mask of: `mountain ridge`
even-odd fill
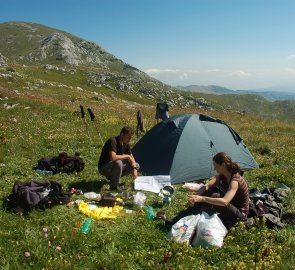
[[[250,90],[234,90],[227,88],[215,85],[201,86],[203,85],[190,85],[188,86],[177,86],[177,88],[181,90],[193,92],[197,92],[209,94],[215,94],[219,95],[230,94],[244,95],[245,94],[258,95],[263,97],[270,101],[289,100],[295,100],[295,93],[284,91],[280,91],[272,90],[273,88],[258,89]]]

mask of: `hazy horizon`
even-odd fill
[[[295,94],[295,87],[291,86],[275,86],[267,88],[261,88],[243,89],[234,89],[222,86],[223,85],[218,85],[214,84],[210,85],[204,85],[191,84],[187,85],[175,85],[175,87],[188,87],[192,86],[205,87],[215,86],[225,88],[234,91],[248,91],[267,92],[278,92]]]

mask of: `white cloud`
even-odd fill
[[[295,54],[292,54],[288,56],[288,59],[292,59],[291,60],[295,59]]]
[[[188,74],[186,73],[182,73],[179,77],[179,78],[181,81],[185,81],[188,77]]]
[[[225,69],[219,68],[189,69],[183,69],[169,68],[169,67],[165,69],[155,68],[146,69],[145,72],[149,75],[165,83],[172,85],[189,85],[193,84],[202,85],[218,85],[233,89],[250,89],[267,87],[287,81],[294,81],[295,69],[287,68],[279,70],[269,69],[264,70],[258,69],[251,70],[241,69]]]
[[[155,68],[152,68],[144,70],[144,72],[150,75],[158,74],[169,73],[177,73],[181,74],[185,73],[189,74],[194,73],[198,73],[201,71],[197,70],[193,70],[189,69],[187,70],[173,69],[161,69]]]
[[[242,70],[238,70],[231,72],[231,73],[230,75],[242,78],[244,77],[248,77],[252,74],[246,72]]]
[[[290,68],[286,68],[285,71],[289,74],[295,74],[295,69]]]
[[[192,70],[188,69],[190,70],[183,70],[183,72],[191,74],[197,73],[201,73],[200,72],[199,70]]]
[[[150,75],[158,75],[164,73],[178,73],[182,71],[175,69],[164,69],[150,68],[152,69],[148,69],[144,70],[144,72]]]
[[[223,74],[223,71],[219,69],[208,69],[210,70],[206,70],[203,72],[212,73],[218,73],[222,72]]]
[[[144,72],[152,76],[174,74],[179,75],[179,78],[186,78],[195,74],[213,73],[218,74],[234,76],[242,78],[245,77],[249,77],[251,74],[245,71],[241,70],[229,71],[218,69],[199,70],[189,69],[182,70],[178,69],[163,69],[155,68],[152,68],[144,70]]]
[[[165,69],[152,68],[144,70],[144,72],[151,76],[156,77],[160,79],[161,76],[169,76],[169,75],[174,77],[174,79],[177,79],[181,81],[185,81],[186,80],[192,75],[201,72],[198,70],[189,70],[171,69]]]

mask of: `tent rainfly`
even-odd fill
[[[258,165],[241,138],[236,132],[223,121],[203,114],[185,114],[171,117],[159,123],[146,133],[136,144],[132,150],[135,160],[140,163],[141,171],[144,175],[170,175],[172,184],[204,179],[211,177],[215,174],[212,162],[213,156],[219,152],[225,152],[231,156],[233,161],[237,162],[244,171],[257,168]]]

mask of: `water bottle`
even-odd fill
[[[88,234],[90,232],[91,228],[92,218],[89,218],[85,220],[82,227],[81,232],[85,234]]]
[[[43,175],[51,175],[54,173],[51,171],[37,169],[35,170],[38,174]]]
[[[123,209],[119,211],[117,215],[120,216],[126,216],[131,215],[135,212],[132,210],[127,209]]]
[[[155,214],[153,208],[154,207],[148,206],[146,209],[146,213],[147,217],[149,220],[153,220],[155,218]]]

